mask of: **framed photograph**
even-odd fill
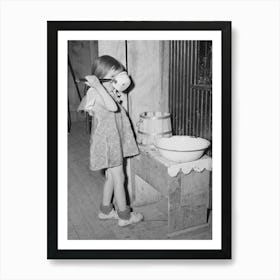
[[[231,21],[199,22],[143,22],[49,21],[47,25],[48,97],[48,252],[47,259],[231,259]]]

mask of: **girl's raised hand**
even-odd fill
[[[89,82],[86,82],[84,83],[91,87],[98,89],[101,85],[101,84],[98,78],[94,75],[87,75],[89,76],[85,76],[85,79]]]

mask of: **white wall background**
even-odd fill
[[[280,279],[280,269],[279,190],[280,186],[279,177],[279,53],[279,19],[280,1],[260,1],[137,1],[123,2],[122,6],[118,3],[106,1],[101,2],[91,1],[1,1],[1,109],[1,192],[0,279],[162,279]],[[118,261],[68,260],[54,261],[46,260],[46,136],[46,59],[47,47],[46,20],[231,20],[233,29],[232,43],[233,51],[232,59],[233,69],[232,85],[233,127],[233,182],[232,186],[233,214],[233,260],[223,260],[139,261]]]

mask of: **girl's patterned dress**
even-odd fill
[[[90,141],[90,170],[98,170],[118,166],[124,163],[122,158],[136,156],[139,152],[132,129],[131,125],[125,110],[116,100],[118,111],[114,112],[109,111],[100,105],[94,102],[96,92],[94,89],[90,89],[87,94],[87,100],[84,102],[86,106],[81,106],[81,103],[78,110],[87,110],[93,117],[92,127]]]

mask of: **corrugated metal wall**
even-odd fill
[[[170,41],[169,49],[170,53],[169,84],[169,107],[172,117],[172,122],[173,134],[178,135],[188,135],[197,136],[212,140],[212,88],[211,84],[202,84],[198,81],[201,77],[201,52],[206,50],[207,45],[212,43],[208,41]],[[212,73],[212,69],[210,69],[210,73]]]

